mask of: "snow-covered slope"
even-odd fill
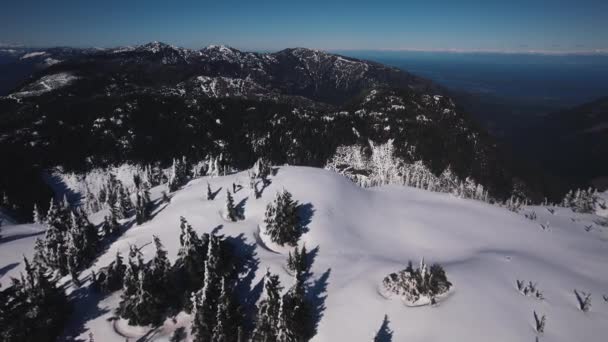
[[[284,268],[287,250],[275,246],[257,235],[263,221],[265,208],[278,190],[287,189],[304,205],[303,215],[311,220],[301,240],[315,256],[308,292],[321,316],[315,341],[371,341],[377,333],[386,314],[395,341],[535,341],[533,310],[547,316],[547,324],[541,341],[604,341],[608,333],[608,304],[601,297],[608,294],[608,229],[597,224],[598,216],[575,214],[568,209],[558,208],[553,214],[541,207],[527,207],[520,215],[485,203],[399,186],[365,189],[332,172],[308,167],[281,167],[262,197],[256,200],[247,190],[248,178],[246,173],[214,178],[195,179],[175,193],[167,206],[161,205],[153,219],[140,226],[132,226],[98,259],[93,269],[108,265],[118,250],[126,256],[130,244],[141,246],[146,260],[153,255],[152,235],[159,236],[174,261],[179,243],[179,217],[184,216],[199,233],[215,231],[219,234],[241,238],[243,249],[252,248],[259,263],[249,287],[259,286],[267,267],[280,275],[283,285],[290,286],[293,281]],[[388,300],[377,292],[385,275],[405,268],[409,259],[416,262],[422,257],[429,263],[441,262],[454,288],[450,296],[433,307],[407,307],[398,300]],[[146,330],[126,327],[123,322],[108,322],[119,299],[118,293],[101,300],[85,291],[80,291],[68,333],[86,338],[89,330],[106,341],[122,341],[145,334]],[[0,269],[18,262],[22,253],[31,253],[32,238],[5,239],[0,245]],[[227,189],[232,189],[232,182],[245,186],[234,195],[236,204],[244,200],[245,219],[235,223],[224,220],[222,214]],[[545,297],[543,301],[519,294],[516,285],[517,279],[535,282]],[[578,309],[573,289],[592,293],[592,307],[586,314]],[[174,325],[169,321],[153,338],[160,341],[167,341]],[[215,190],[222,188],[215,200],[206,200],[206,182]],[[2,282],[19,270],[22,265],[13,265],[7,274],[0,273]],[[38,227],[27,225],[7,228],[5,235],[17,229],[32,230]],[[530,211],[537,212],[537,220],[528,220],[522,215]],[[183,315],[177,319],[178,325],[187,324],[187,317]],[[164,186],[153,189],[152,197],[158,197]],[[594,225],[589,233],[584,228],[589,225]]]

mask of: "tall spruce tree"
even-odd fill
[[[154,242],[156,249],[156,253],[149,266],[149,280],[148,285],[149,291],[156,301],[165,307],[169,306],[170,295],[172,292],[170,286],[170,280],[171,265],[167,256],[167,253],[160,240],[157,236],[153,236]],[[163,307],[156,308],[156,311],[163,311]]]
[[[310,304],[306,301],[304,281],[301,277],[296,277],[296,283],[285,293],[281,299],[278,327],[278,332],[277,341],[284,342],[292,342],[307,341],[312,335],[312,316]]]
[[[109,215],[104,218],[103,230],[104,234],[104,239],[112,236],[119,236],[121,226],[118,220],[120,215],[119,214],[119,210],[115,204],[114,206],[110,207],[110,211]]]
[[[189,314],[192,309],[189,293],[201,288],[203,284],[204,274],[205,256],[207,252],[209,241],[209,237],[206,233],[200,238],[183,216],[180,219],[180,247],[178,251],[178,256],[173,268],[173,272],[174,284],[180,288],[180,292],[188,294],[186,297],[182,298],[182,305]]]
[[[298,212],[299,205],[298,202],[292,199],[292,195],[284,189],[283,192],[277,193],[274,202],[268,204],[265,215],[266,232],[272,241],[282,246],[286,244],[292,246],[296,245],[302,233],[302,229]]]
[[[202,288],[193,295],[193,314],[194,318],[192,328],[192,333],[195,342],[211,341],[214,327],[216,322],[216,316],[217,304],[219,293],[220,278],[218,273],[220,262],[220,242],[218,237],[210,234],[207,254],[205,262],[204,283]]]
[[[272,275],[268,269],[264,281],[265,298],[259,303],[254,330],[252,334],[252,341],[259,342],[276,341],[278,334],[279,314],[281,303],[281,297],[280,293],[282,289],[278,275]]]
[[[133,203],[131,202],[130,195],[128,191],[121,182],[119,182],[118,189],[118,194],[117,203],[119,208],[119,212],[120,218],[128,218],[129,214],[133,208]]]
[[[115,260],[109,264],[106,268],[102,269],[96,277],[94,277],[94,286],[99,292],[107,294],[118,290],[122,288],[125,277],[127,266],[123,262],[123,258],[119,251],[116,254]]]

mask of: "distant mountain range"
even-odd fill
[[[421,160],[437,175],[449,166],[461,179],[470,177],[490,190],[491,194],[500,198],[508,197],[514,188],[525,189],[529,196],[541,198],[547,188],[542,175],[520,165],[516,159],[502,152],[494,140],[456,105],[447,91],[430,81],[385,65],[309,49],[295,48],[267,54],[244,52],[225,46],[209,46],[200,50],[191,50],[154,42],[142,46],[111,49],[93,49],[3,50],[4,68],[21,66],[23,73],[14,73],[13,82],[18,79],[20,83],[0,99],[0,155],[10,162],[2,163],[0,189],[6,191],[25,208],[42,186],[30,179],[47,167],[60,166],[67,170],[82,171],[95,167],[125,162],[167,164],[175,157],[185,155],[194,159],[209,155],[222,155],[235,168],[249,167],[260,155],[280,164],[323,166],[340,145],[367,144],[368,140],[383,142],[393,138],[397,156],[413,161]],[[33,74],[24,77],[26,69]]]

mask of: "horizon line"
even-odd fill
[[[381,52],[419,52],[442,53],[465,54],[515,54],[538,55],[573,55],[586,56],[608,55],[608,48],[603,48],[579,50],[562,50],[540,49],[527,49],[523,50],[515,49],[492,49],[474,48],[470,49],[452,48],[414,48],[408,47],[386,48],[326,48],[304,47],[310,49],[331,52],[349,52],[358,51]],[[13,48],[30,49],[46,49],[59,47],[87,49],[107,49],[131,47],[136,47],[157,42],[165,42],[152,40],[146,43],[138,44],[118,45],[110,47],[65,45],[56,45],[42,46],[8,43],[4,43],[0,42],[0,49],[9,49]],[[255,49],[247,49],[235,48],[242,51],[261,52],[280,51],[285,49],[302,47],[301,45],[292,47]],[[233,45],[227,44],[208,44],[203,45],[199,48],[185,48],[193,50],[201,49],[215,45],[233,47]],[[168,43],[164,43],[180,49],[184,47]]]

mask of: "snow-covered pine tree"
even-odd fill
[[[202,289],[196,292],[193,297],[193,316],[192,333],[195,342],[202,342],[211,340],[216,321],[217,303],[219,296],[219,292],[220,278],[218,273],[219,259],[219,238],[214,235],[210,235],[207,256],[205,262],[204,283]]]
[[[177,259],[173,267],[173,272],[174,276],[178,281],[174,284],[180,287],[180,293],[184,293],[188,296],[182,299],[182,305],[189,314],[192,309],[190,298],[190,293],[202,287],[204,278],[205,256],[208,249],[209,239],[209,235],[205,234],[200,238],[183,216],[180,219],[180,247],[178,251]]]
[[[133,207],[128,190],[123,186],[122,182],[118,182],[118,195],[117,202],[119,209],[120,218],[127,218]]]
[[[205,260],[205,277],[201,291],[199,295],[200,299],[197,303],[202,305],[195,308],[196,313],[194,320],[197,322],[196,329],[193,324],[192,333],[196,336],[195,341],[209,341],[213,334],[213,328],[216,322],[215,317],[216,319],[217,302],[219,298],[220,290],[220,282],[221,278],[220,273],[220,238],[212,233],[209,237],[209,242],[207,250],[207,256]]]
[[[115,260],[106,267],[100,271],[98,275],[94,279],[93,285],[99,292],[107,294],[119,290],[123,287],[123,284],[127,267],[123,262],[123,258],[119,251],[116,254]]]
[[[299,203],[292,199],[292,195],[284,189],[283,192],[277,194],[273,203],[268,204],[265,215],[266,233],[272,241],[282,246],[286,244],[292,246],[296,245],[302,233],[298,211]]]
[[[140,190],[139,188],[136,195],[136,221],[139,226],[150,219],[151,212],[150,203],[150,195],[148,190],[143,186]]]
[[[4,291],[0,291],[0,340],[5,341],[53,341],[63,332],[65,323],[70,311],[70,305],[63,290],[57,287],[56,282],[53,281],[44,265],[37,263],[31,264],[28,259],[24,257],[25,275],[22,274],[20,279],[14,279],[11,287]]]
[[[119,210],[115,204],[114,206],[110,207],[110,214],[104,218],[104,223],[103,228],[104,234],[104,238],[107,238],[111,236],[117,236],[120,232],[121,225],[118,220],[119,216]]]
[[[231,221],[235,222],[239,219],[239,215],[235,207],[234,200],[229,190],[226,190],[227,197],[226,198],[226,204],[225,208],[226,212],[226,218],[230,220]]]
[[[287,266],[288,270],[292,272],[293,275],[297,277],[302,276],[306,274],[308,270],[307,259],[307,252],[304,244],[301,250],[296,246],[293,251],[293,253],[290,251],[288,255]]]
[[[144,287],[145,266],[140,253],[135,246],[131,246],[130,249],[129,259],[125,273],[123,284],[123,292],[121,295],[121,300],[116,311],[119,316],[128,320],[130,324],[138,325],[139,323],[148,324],[141,321],[146,319],[142,318],[141,311],[148,309],[143,302],[148,299],[149,294]]]
[[[225,342],[234,341],[234,332],[236,327],[233,326],[233,320],[231,311],[232,307],[232,297],[228,287],[227,281],[225,277],[222,277],[220,283],[220,293],[217,301],[216,322],[213,329],[211,341],[214,342]]]
[[[35,202],[34,204],[33,213],[33,222],[38,224],[42,224],[44,222],[44,218],[43,215],[38,206]]]
[[[270,162],[261,156],[254,164],[252,168],[252,172],[254,176],[255,177],[259,179],[263,179],[267,178],[270,174],[271,173],[271,169]]]
[[[167,256],[167,253],[160,240],[157,236],[153,236],[156,252],[155,256],[150,263],[148,272],[149,276],[149,280],[147,286],[152,296],[155,297],[155,301],[161,305],[161,307],[155,309],[158,311],[162,311],[163,307],[168,307],[170,295],[172,292],[170,288],[171,265]]]
[[[304,280],[300,277],[295,276],[296,282],[281,298],[278,328],[278,332],[277,341],[284,342],[291,342],[306,341],[313,335],[312,330],[312,314],[310,304],[306,301],[305,292]]]
[[[276,341],[278,334],[279,314],[281,303],[281,297],[280,293],[282,289],[278,275],[271,274],[269,270],[267,270],[264,281],[264,297],[258,306],[257,315],[255,323],[255,327],[253,331],[251,341],[257,342]]]
[[[169,191],[174,192],[187,182],[189,177],[188,173],[187,160],[184,156],[181,160],[176,158],[173,159],[173,163],[168,183]]]
[[[43,258],[46,262],[46,265],[51,268],[57,270],[63,275],[68,274],[66,236],[69,225],[69,218],[66,220],[66,210],[61,206],[56,205],[52,199],[47,216],[46,223],[47,227],[44,240],[44,247]]]

